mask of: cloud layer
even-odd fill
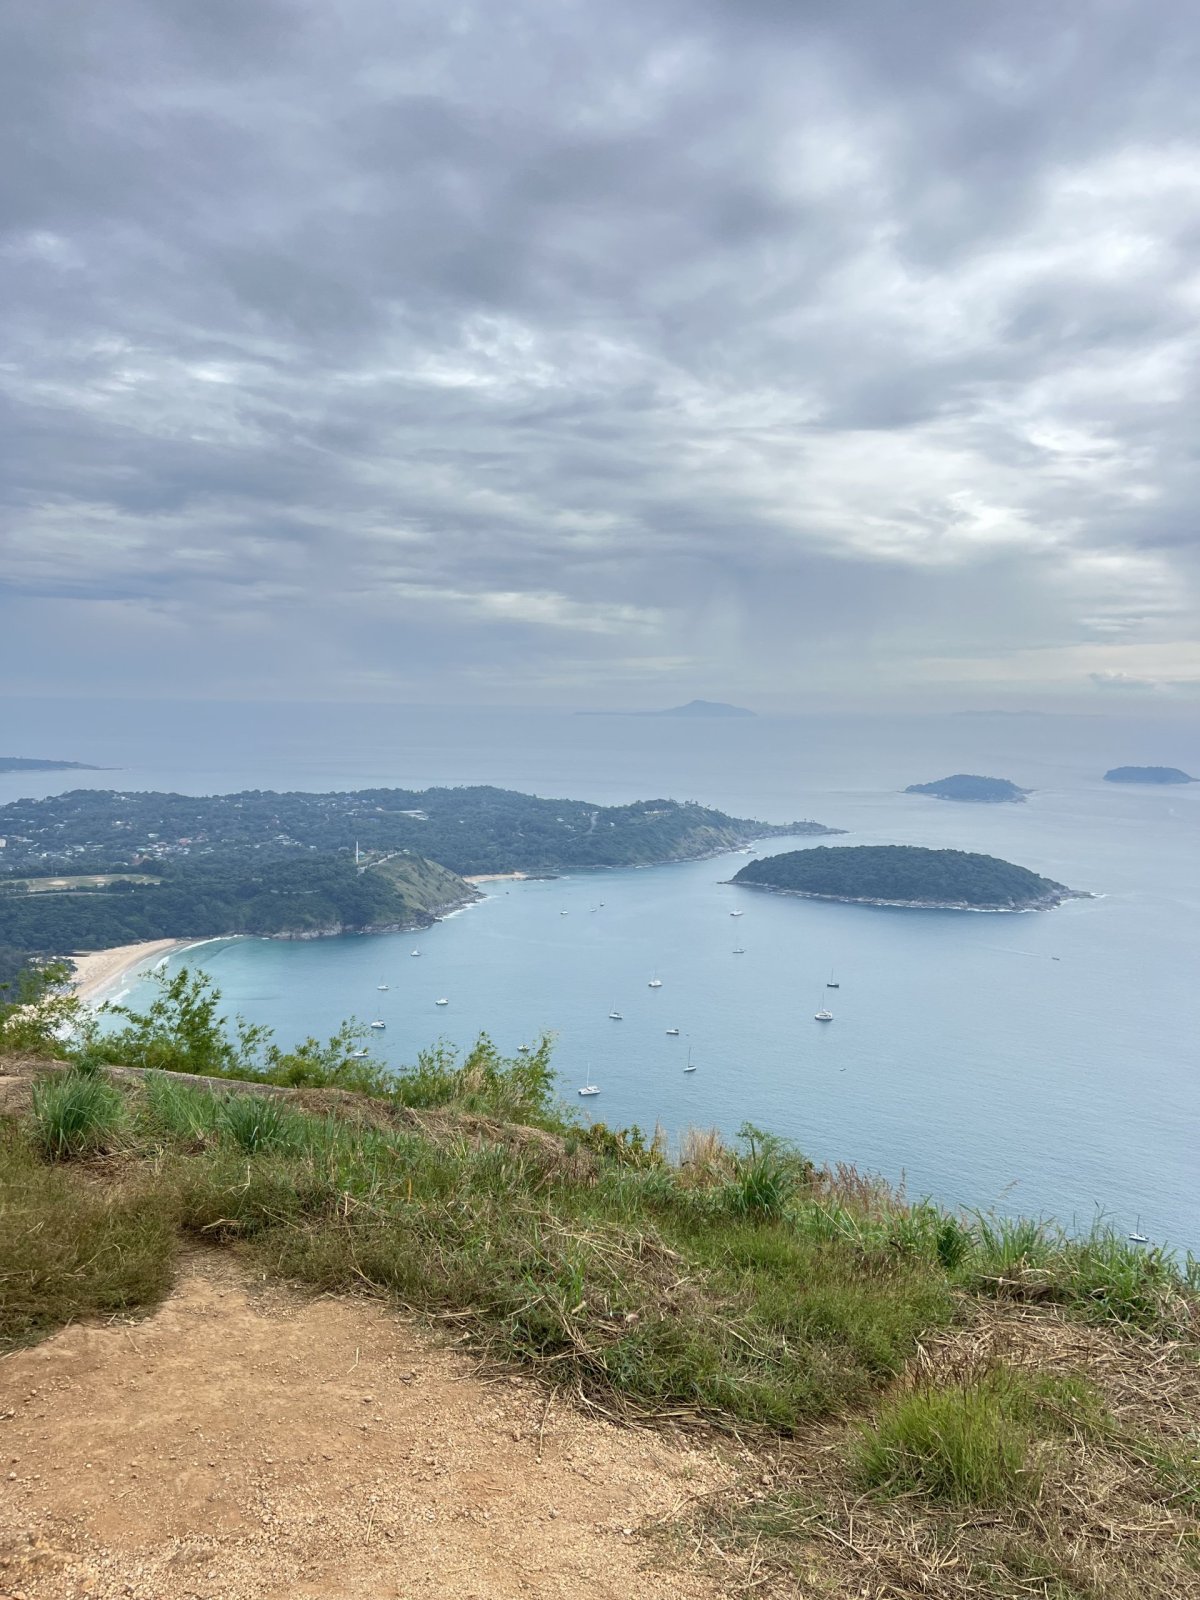
[[[778,707],[898,695],[1068,695],[1143,688],[1186,697],[1199,685],[1195,461],[1200,219],[1199,28],[1166,0],[969,8],[950,0],[821,7],[767,0],[591,4],[278,0],[113,0],[105,6],[9,7],[0,48],[0,112],[9,158],[0,174],[0,413],[4,441],[0,648],[10,688],[599,704],[711,693]]]

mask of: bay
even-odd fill
[[[19,707],[9,750],[119,763],[121,772],[17,774],[0,777],[0,798],[92,785],[207,793],[254,787],[318,789],[474,781],[604,802],[669,795],[779,822],[806,815],[849,830],[843,843],[911,843],[984,850],[1098,895],[1044,914],[981,915],[842,906],[768,896],[723,885],[743,858],[487,887],[487,900],[419,935],[292,943],[246,940],[205,945],[184,959],[212,971],[230,1008],[274,1027],[282,1040],[331,1031],[345,1015],[386,1020],[383,1056],[398,1065],[441,1036],[462,1049],[484,1028],[508,1051],[550,1029],[567,1099],[590,1070],[603,1092],[580,1110],[617,1125],[738,1128],[746,1119],[794,1138],[815,1160],[853,1160],[952,1205],[1046,1214],[1085,1226],[1097,1211],[1173,1244],[1200,1248],[1200,1211],[1194,1194],[1200,1113],[1197,1072],[1200,788],[1126,788],[1101,782],[1109,765],[1156,762],[1200,771],[1200,742],[1194,722],[1123,717],[775,717],[725,723],[442,708],[145,706],[64,708],[52,750],[36,734],[44,706]],[[1024,805],[968,806],[901,794],[904,785],[957,770],[1009,778],[1036,791]],[[828,995],[836,1020],[822,1026],[812,1014]],[[689,1046],[699,1070],[682,1073]]]

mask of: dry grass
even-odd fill
[[[699,1504],[689,1524],[690,1537],[726,1572],[729,1593],[890,1600],[919,1596],[934,1600],[1176,1600],[1200,1593],[1200,1362],[1196,1348],[1111,1329],[1085,1327],[1050,1308],[984,1306],[968,1326],[942,1333],[925,1344],[891,1393],[971,1381],[1001,1366],[1082,1391],[1079,1403],[1050,1404],[1051,1418],[1036,1452],[1041,1486],[1033,1505],[955,1510],[916,1493],[891,1497],[859,1490],[851,1463],[859,1425],[851,1421],[825,1422],[797,1440],[744,1459],[740,1491]]]

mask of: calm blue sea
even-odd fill
[[[725,885],[743,857],[490,887],[487,900],[422,934],[293,944],[254,940],[207,944],[184,958],[211,971],[231,1008],[289,1038],[328,1033],[346,1016],[387,1021],[379,1053],[397,1065],[440,1037],[462,1048],[485,1028],[507,1051],[549,1029],[568,1098],[590,1071],[602,1094],[579,1108],[611,1123],[661,1124],[672,1137],[693,1123],[733,1132],[747,1119],[795,1138],[816,1160],[853,1160],[952,1205],[1049,1214],[1084,1226],[1098,1211],[1160,1239],[1200,1249],[1197,930],[1200,925],[1200,790],[1107,786],[1099,776],[1112,764],[1154,762],[1200,771],[1200,733],[1195,724],[1087,717],[760,718],[752,721],[696,722],[416,708],[199,706],[15,707],[0,749],[112,763],[120,772],[0,777],[0,799],[91,784],[204,793],[246,788],[327,788],[479,782],[607,802],[660,795],[695,799],[775,822],[808,815],[849,830],[844,842],[942,845],[995,853],[1100,896],[1047,913],[1007,916],[885,910],[779,899]],[[1037,791],[1022,806],[961,806],[898,792],[953,770],[1004,776]],[[812,1014],[827,997],[836,1019],[823,1027]]]

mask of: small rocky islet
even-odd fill
[[[1114,783],[1165,785],[1187,784],[1199,781],[1180,769],[1174,767],[1156,766],[1122,766],[1111,769],[1104,774],[1104,781]]]
[[[971,774],[957,773],[928,783],[910,784],[903,793],[927,795],[946,800],[979,803],[1023,802],[1031,791],[1022,788],[1009,780]]]

